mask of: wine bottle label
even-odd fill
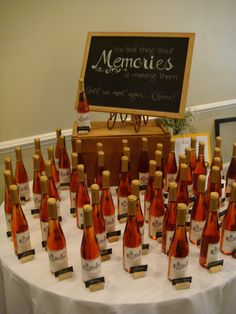
[[[174,231],[168,230],[167,229],[166,236],[166,251],[168,254],[170,247],[170,246],[174,233]]]
[[[76,192],[70,192],[70,204],[71,208],[75,208],[76,206]]]
[[[234,231],[224,230],[224,233],[222,243],[222,251],[225,252],[233,252],[236,248],[236,231]]]
[[[78,113],[78,125],[79,129],[81,127],[88,127],[90,130],[90,120],[89,113],[87,112],[85,113]]]
[[[140,244],[140,246],[133,248],[131,248],[124,246],[123,254],[124,264],[124,268],[126,269],[130,269],[132,266],[141,265],[142,253],[142,247]]]
[[[59,168],[59,174],[60,184],[69,184],[70,182],[70,169],[68,168]]]
[[[149,232],[151,237],[156,237],[156,233],[158,232],[162,232],[162,225],[164,216],[157,217],[155,216],[150,216],[149,227]]]
[[[78,228],[82,229],[82,226],[84,223],[83,208],[77,207],[78,219],[78,225],[77,223]]]
[[[84,259],[81,257],[82,276],[83,281],[85,281],[96,278],[101,277],[101,258],[99,255],[99,257],[95,259],[89,260]]]
[[[39,194],[33,193],[34,205],[35,209],[39,209],[41,204],[41,194]]]
[[[61,192],[60,182],[59,182],[55,183],[60,199],[62,197]]]
[[[5,213],[6,222],[7,226],[7,232],[10,231],[11,231],[11,219],[12,215],[7,213]]]
[[[97,234],[96,233],[96,237],[100,250],[105,250],[106,248],[106,242],[107,244],[106,239],[106,232],[101,233]]]
[[[18,183],[17,186],[19,191],[19,195],[20,199],[24,198],[26,202],[27,201],[30,200],[30,194],[29,183],[27,182],[23,183]]]
[[[176,181],[177,173],[169,174],[168,172],[166,175],[165,185],[165,189],[167,192],[170,183],[173,182],[175,182]]]
[[[30,250],[31,248],[31,244],[29,230],[24,231],[26,232],[16,233],[17,252],[17,254],[19,254]]]
[[[196,242],[200,240],[201,240],[202,236],[202,232],[205,224],[205,221],[201,221],[193,220],[192,218],[190,226],[190,240],[192,241],[196,241]]]
[[[207,257],[207,264],[212,263],[210,262],[214,262],[218,260],[219,245],[219,241],[218,243],[210,243],[208,244]]]
[[[139,172],[139,175],[140,187],[146,187],[148,182],[149,176],[149,172],[145,173],[143,172]]]
[[[193,194],[193,184],[190,184],[187,186],[188,190],[189,197],[191,197]]]
[[[110,232],[115,231],[115,213],[114,215],[104,216],[106,228],[106,232]]]
[[[118,209],[119,215],[120,215],[128,213],[128,197],[120,197],[122,196],[118,197],[119,211]]]
[[[68,267],[68,258],[67,254],[66,247],[60,250],[49,250],[48,248],[49,263],[51,272],[54,273],[57,271],[65,268]]]
[[[174,280],[173,279],[186,277],[188,262],[188,256],[184,257],[175,257],[171,256],[170,259],[170,271],[169,276],[170,280]]]
[[[41,220],[40,224],[41,228],[42,241],[47,241],[48,234],[49,224],[48,222],[42,222]]]
[[[145,221],[148,222],[149,220],[149,215],[150,207],[151,203],[149,201],[145,201]]]
[[[144,243],[144,225],[140,227],[139,228],[142,240],[142,243]]]
[[[226,194],[226,195],[231,193],[231,184],[236,181],[233,179],[228,178],[227,180],[226,187],[226,192],[225,190]]]

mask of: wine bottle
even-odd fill
[[[156,150],[155,153],[156,169],[156,171],[162,171],[162,152],[160,150]]]
[[[40,179],[41,192],[42,194],[40,208],[40,225],[41,229],[42,243],[43,247],[46,247],[48,235],[49,221],[48,201],[49,197],[49,193],[48,178],[45,176],[41,176]]]
[[[40,172],[43,173],[44,173],[45,169],[44,161],[43,156],[41,150],[40,138],[35,138],[34,141],[35,150],[35,154],[39,156]]]
[[[104,160],[104,151],[99,151],[97,154],[97,167],[96,172],[95,183],[99,185],[99,188],[101,191],[102,187],[102,173],[105,169]]]
[[[191,162],[191,149],[190,147],[186,147],[185,150],[186,159],[186,163],[188,167],[187,174],[187,181],[189,196],[191,197],[193,194],[193,178],[192,174],[190,160]]]
[[[68,267],[68,257],[67,253],[66,242],[60,223],[58,219],[57,210],[57,202],[55,198],[49,198],[48,201],[49,221],[49,225],[47,243],[47,247],[49,259],[50,271],[54,274],[55,272]]]
[[[176,226],[176,218],[177,208],[176,210],[177,205],[176,201],[177,187],[178,186],[176,182],[171,182],[169,185],[169,193],[167,210],[166,211],[163,219],[162,234],[162,252],[168,255],[169,253],[170,244],[172,240],[173,236]]]
[[[41,198],[41,191],[40,182],[40,178],[42,174],[40,170],[40,164],[39,155],[35,155],[37,154],[33,155],[34,174],[33,181],[33,185],[32,189],[33,191],[34,207],[35,209],[39,209],[40,208]]]
[[[13,205],[12,210],[11,226],[12,236],[15,254],[17,255],[21,253],[25,252],[31,249],[31,245],[29,229],[27,221],[23,211],[20,204],[19,194],[18,189],[16,185],[10,185],[10,192],[12,204]]]
[[[197,160],[195,169],[193,173],[193,193],[196,194],[197,192],[197,188],[198,176],[201,174],[206,175],[207,172],[205,164],[204,154],[205,144],[204,142],[200,142],[199,145],[199,149],[198,158]]]
[[[207,211],[205,195],[205,191],[206,177],[205,175],[199,175],[198,180],[198,188],[195,202],[194,202],[191,213],[190,226],[189,238],[190,242],[196,245],[200,245],[201,240],[202,236],[202,232],[205,224]]]
[[[180,174],[181,164],[186,163],[186,155],[184,154],[179,154],[179,164],[177,173],[176,180],[175,180],[178,184],[180,179]]]
[[[78,178],[77,165],[78,157],[77,153],[72,153],[71,156],[72,171],[71,173],[70,190],[70,207],[71,209],[75,209],[76,207],[76,196],[77,188]]]
[[[59,168],[59,175],[60,183],[61,187],[65,188],[69,187],[70,181],[70,162],[66,148],[65,142],[65,138],[62,134],[59,138],[60,149]]]
[[[81,260],[82,276],[82,280],[85,281],[97,278],[101,276],[101,258],[100,249],[97,241],[93,224],[92,211],[92,206],[88,204],[83,206],[84,225],[83,236],[81,244]]]
[[[193,173],[196,167],[197,160],[196,155],[196,137],[191,137],[191,149],[190,164],[191,169],[192,173]]]
[[[177,167],[175,155],[175,139],[171,138],[170,143],[170,149],[165,169],[165,189],[166,193],[168,191],[168,187],[170,182],[174,182],[176,180],[177,172]]]
[[[142,137],[142,147],[141,152],[139,157],[138,170],[139,177],[140,187],[141,190],[145,190],[148,182],[149,172],[149,165],[148,146],[148,140],[146,137]]]
[[[200,250],[200,254],[199,261],[200,265],[206,268],[209,263],[217,261],[218,257],[219,247],[220,235],[218,221],[218,210],[219,196],[217,192],[211,192],[210,197],[209,212],[202,234],[202,238]]]
[[[128,216],[123,236],[123,266],[126,271],[130,272],[130,268],[141,264],[142,256],[142,239],[141,235],[136,216],[136,204],[137,198],[133,195],[129,195],[128,200]]]
[[[102,173],[102,179],[103,185],[100,205],[101,203],[101,211],[105,220],[105,226],[106,232],[110,232],[115,231],[115,207],[113,202],[112,195],[110,189],[110,171],[106,170],[105,169]]]
[[[169,252],[168,275],[169,280],[173,281],[173,279],[186,277],[187,271],[188,260],[189,250],[189,246],[186,233],[186,228],[185,224],[187,205],[180,202],[177,206],[177,215],[176,228],[170,246]]]
[[[236,181],[236,143],[234,143],[233,146],[233,151],[232,156],[229,167],[228,168],[226,176],[226,196],[229,197],[231,192],[231,184]]]
[[[57,189],[60,198],[60,200],[62,196],[61,194],[61,190],[59,176],[59,172],[56,165],[54,155],[54,151],[53,146],[50,146],[47,148],[48,152],[48,160],[52,161],[51,162],[52,168],[52,177]]]
[[[219,200],[218,209],[220,205],[220,198],[222,194],[221,179],[220,172],[220,168],[216,166],[213,166],[212,168],[212,172],[210,178],[210,183],[209,181],[207,187],[206,200],[207,208],[209,208],[209,205],[211,192],[217,192],[219,196]]]
[[[78,120],[78,132],[81,133],[86,132],[84,131],[89,131],[91,127],[90,122],[89,111],[89,107],[86,96],[85,91],[84,85],[84,81],[85,80],[81,79],[79,81],[79,96],[77,108]]]
[[[84,222],[83,211],[83,206],[86,204],[90,204],[90,200],[87,188],[85,181],[84,170],[84,165],[80,164],[78,165],[77,166],[78,180],[76,196],[76,218],[77,226],[79,229],[83,229]]]
[[[56,165],[59,170],[59,166],[60,152],[60,139],[59,141],[61,134],[61,130],[60,128],[56,128],[56,141],[55,156]]]
[[[225,216],[224,217],[222,225],[221,237],[220,246],[221,252],[227,255],[231,255],[236,249],[236,182],[232,182],[231,192],[231,196],[230,201],[227,208],[227,212]]]
[[[180,180],[178,186],[177,194],[176,199],[177,204],[180,203],[184,203],[187,207],[189,204],[189,198],[187,182],[187,174],[188,166],[184,163],[183,162],[180,166]]]
[[[5,196],[4,209],[6,221],[7,229],[7,234],[11,235],[11,226],[12,208],[12,204],[10,194],[10,185],[12,185],[12,177],[11,172],[10,170],[6,170],[4,171],[5,187]]]
[[[155,192],[154,191],[154,180],[156,168],[156,161],[154,160],[150,160],[149,163],[149,175],[148,182],[145,193],[144,200],[144,214],[145,220],[148,224],[149,220],[149,214],[150,206],[154,197]]]
[[[155,173],[154,188],[154,196],[150,206],[149,215],[149,236],[150,238],[156,240],[159,236],[161,239],[162,235],[162,229],[165,210],[164,202],[162,192],[162,172],[160,171],[156,171]]]
[[[121,159],[121,175],[118,187],[117,197],[118,203],[118,215],[128,214],[128,196],[130,195],[131,191],[128,174],[128,157],[126,156],[122,156]]]
[[[210,189],[210,185],[212,180],[211,178],[212,174],[212,167],[215,166],[219,167],[220,170],[221,160],[219,157],[214,157],[212,161],[212,163],[210,171],[208,178],[207,185],[207,189]],[[221,180],[221,175],[219,176],[218,174],[218,180]]]
[[[94,228],[98,244],[99,244],[100,250],[105,250],[107,245],[106,236],[105,221],[101,211],[100,205],[99,190],[99,186],[96,184],[92,184],[91,187],[91,199],[93,211],[92,212]]]
[[[15,180],[16,181],[18,189],[19,189],[19,196],[21,201],[29,201],[30,199],[30,191],[28,179],[28,175],[25,169],[25,167],[22,158],[22,154],[20,146],[15,148],[16,160]]]
[[[136,203],[136,218],[138,223],[141,236],[142,240],[142,243],[144,243],[144,219],[142,210],[141,205],[140,199],[139,184],[140,186],[139,180],[132,180],[131,185],[131,194],[136,196],[137,200]]]
[[[96,145],[96,157],[95,161],[94,174],[94,183],[96,178],[98,166],[98,153],[99,151],[103,151],[103,143],[101,142],[97,142]]]
[[[131,170],[130,159],[130,148],[127,146],[123,148],[123,156],[127,156],[128,158],[128,172],[129,182],[131,185],[131,183],[134,178],[134,177]],[[120,163],[121,165],[121,162]]]
[[[10,157],[6,157],[4,158],[5,170],[9,170],[11,173],[11,180],[12,184],[16,184],[15,178],[13,172],[11,159]]]

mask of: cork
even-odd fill
[[[74,152],[72,153],[71,154],[72,168],[72,169],[76,169],[77,167],[78,158],[78,154]]]
[[[218,157],[214,157],[213,160],[213,166],[215,166],[220,167],[221,165],[221,159]]]
[[[210,202],[209,211],[214,211],[212,212],[218,211],[219,198],[219,194],[216,192],[211,192],[210,195]]]
[[[236,182],[233,182],[231,185],[231,202],[232,202],[236,203]]]
[[[8,189],[10,186],[11,184],[12,186],[12,178],[11,171],[9,170],[5,170],[4,173],[5,185]]]
[[[156,165],[157,165],[156,161],[154,160],[150,160],[149,163],[149,175],[151,176],[155,176]]]
[[[34,171],[39,171],[40,169],[39,156],[35,154],[34,154],[32,158],[33,158],[33,161]]]
[[[191,149],[196,150],[196,137],[191,137]]]
[[[128,215],[135,216],[136,214],[136,203],[137,199],[135,195],[129,195],[128,198]]]
[[[10,170],[12,173],[12,167],[11,158],[9,157],[5,157],[4,160],[5,168],[6,170]]]
[[[52,177],[52,172],[51,161],[50,160],[46,160],[45,163],[45,169],[46,175],[48,178]]]
[[[58,217],[57,210],[57,206],[56,199],[54,198],[48,198],[48,203],[47,201],[48,207],[48,208],[50,219],[57,219]]]
[[[82,164],[78,164],[80,165],[77,165],[78,180],[78,182],[84,182],[84,165]]]
[[[110,171],[106,170],[105,169],[102,173],[102,176],[103,188],[110,188]]]
[[[130,160],[130,147],[126,146],[123,148],[123,155],[128,157],[129,162]]]
[[[162,156],[162,152],[160,150],[156,150],[155,153],[155,159],[157,167],[160,167],[161,166]]]
[[[161,151],[163,154],[163,144],[161,143],[157,143],[157,150]]]
[[[92,184],[91,187],[91,200],[92,204],[98,204],[100,203],[99,194],[99,185],[97,184]]]
[[[206,176],[204,175],[199,175],[198,180],[198,187],[197,189],[199,193],[204,193],[205,191]]]
[[[219,136],[217,136],[216,139],[216,147],[221,148],[221,146],[222,138]]]
[[[127,146],[128,144],[128,140],[126,139],[122,139],[122,146],[123,148]]]
[[[180,181],[183,180],[187,180],[187,172],[188,168],[187,164],[183,163],[180,165]]]
[[[169,201],[174,202],[176,201],[177,189],[178,186],[176,182],[170,182],[169,185],[169,198],[168,196]]]
[[[199,156],[202,155],[204,155],[205,143],[203,142],[199,142]]]
[[[64,135],[60,135],[59,138],[59,144],[60,148],[64,148],[65,146],[65,139]]]
[[[44,194],[48,194],[49,192],[48,184],[48,180],[47,176],[42,176],[40,177],[40,181],[41,193]]]
[[[177,215],[176,224],[179,225],[185,225],[186,221],[186,212],[187,208],[186,204],[182,203],[178,203],[177,206]]]
[[[40,151],[41,150],[40,139],[41,138],[34,138],[35,151]]]
[[[161,189],[162,187],[162,171],[155,171],[154,184],[154,189]]]
[[[49,146],[47,149],[48,155],[48,160],[53,161],[54,159],[54,150],[53,146]]]
[[[184,154],[179,154],[179,166],[183,163],[187,162],[186,161],[186,155]]]
[[[79,139],[77,139],[76,142],[76,150],[77,154],[82,153],[82,141]]]
[[[185,149],[186,163],[189,163],[190,162],[191,154],[192,149],[190,147],[186,147]]]
[[[98,152],[103,150],[103,144],[101,142],[97,142],[96,146],[97,148],[97,152]]]
[[[139,187],[140,183],[139,180],[132,180],[131,185],[131,194],[135,195],[138,200],[139,198]]]
[[[18,145],[15,149],[16,159],[17,161],[21,161],[22,159],[22,154],[21,149]]]
[[[104,167],[104,151],[98,151],[97,155],[98,161],[97,163],[98,167]]]
[[[148,139],[146,137],[142,137],[142,151],[147,151],[148,147]]]
[[[93,225],[92,210],[92,206],[89,204],[87,204],[83,206],[84,223],[85,226],[89,227]]]
[[[59,140],[59,138],[61,134],[61,129],[60,128],[56,128],[56,136]]]
[[[219,178],[219,174],[220,168],[218,166],[214,166],[212,167],[211,178],[211,183],[217,183]]]
[[[9,190],[10,188],[10,194],[12,203],[14,204],[18,204],[20,203],[19,198],[19,194],[18,189],[16,185],[10,185]]]
[[[128,157],[126,156],[122,156],[121,159],[121,172],[128,172]]]

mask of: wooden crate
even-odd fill
[[[111,185],[118,185],[118,179],[120,160],[122,153],[122,139],[126,138],[131,151],[131,169],[135,178],[138,178],[138,161],[141,149],[141,137],[148,137],[148,149],[149,159],[155,159],[156,144],[160,142],[163,144],[163,157],[165,162],[167,158],[167,154],[169,150],[170,135],[161,125],[157,125],[156,120],[150,120],[147,125],[142,125],[138,134],[136,133],[132,124],[128,121],[124,123],[116,122],[115,127],[111,130],[107,129],[106,122],[93,122],[91,126],[91,131],[86,134],[77,134],[77,123],[74,121],[72,135],[72,147],[76,139],[82,139],[82,146],[87,172],[88,186],[94,183],[96,155],[96,142],[102,142],[105,155],[105,168],[111,172]]]

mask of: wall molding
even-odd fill
[[[5,141],[0,142],[0,155],[14,151],[14,150],[16,146],[20,146],[23,148],[33,148],[34,146],[34,138],[39,137],[41,141],[41,145],[47,145],[55,142],[56,132],[49,132],[51,133],[47,133],[26,137]],[[236,106],[236,99],[231,99],[233,100],[227,100],[219,102],[212,103],[188,107],[186,107],[192,111],[198,112],[200,113],[209,111],[222,110],[230,108]],[[66,130],[62,130],[62,134],[67,138],[65,139],[70,138],[70,137],[72,133],[72,129],[64,129]]]

